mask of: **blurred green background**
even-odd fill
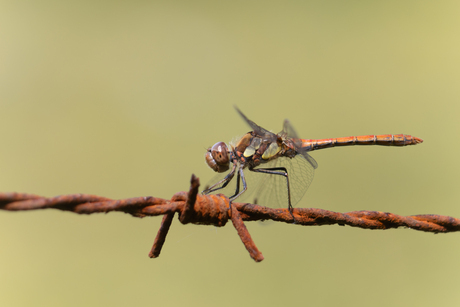
[[[88,193],[114,198],[146,196],[169,198],[177,191],[187,190],[192,172],[205,183],[215,175],[204,163],[204,149],[218,141],[227,141],[250,130],[232,108],[235,103],[257,124],[277,132],[288,117],[302,138],[325,138],[367,134],[406,133],[425,139],[423,144],[404,148],[378,147],[353,147],[329,149],[311,153],[319,164],[313,183],[298,207],[314,207],[337,211],[376,210],[405,215],[432,213],[460,217],[459,191],[460,73],[460,1],[285,1],[279,2],[149,1],[0,1],[0,191],[33,193],[46,196],[74,193]],[[460,302],[458,287],[460,240],[459,234],[428,234],[407,229],[372,231],[340,226],[304,227],[278,223],[265,226],[258,223],[246,223],[265,260],[259,264],[252,261],[231,224],[223,228],[180,224],[175,218],[160,258],[151,260],[147,255],[161,221],[160,217],[139,219],[120,213],[85,216],[54,210],[23,212],[0,212],[1,249],[0,256],[0,301],[2,306],[122,306],[135,305],[188,306],[307,305],[316,306],[455,306]]]

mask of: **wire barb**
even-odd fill
[[[261,262],[264,258],[252,239],[243,221],[252,221],[271,220],[288,223],[295,225],[312,226],[331,225],[335,224],[344,225],[366,229],[387,229],[405,227],[416,230],[435,233],[455,232],[460,230],[460,219],[447,216],[435,215],[424,215],[402,216],[390,213],[375,211],[356,211],[345,213],[340,213],[321,209],[309,208],[293,208],[292,213],[287,209],[274,209],[258,205],[246,203],[230,203],[229,199],[222,194],[212,195],[198,195],[199,179],[192,174],[190,191],[177,193],[169,200],[153,197],[140,197],[116,200],[93,195],[81,194],[60,195],[55,197],[47,198],[31,194],[19,193],[0,193],[0,210],[19,211],[45,209],[52,208],[82,214],[87,214],[116,211],[124,212],[136,217],[164,215],[161,225],[148,256],[154,258],[159,256],[174,216],[177,211],[181,223],[185,224],[189,223],[224,227],[230,218],[232,223],[251,257],[257,262]]]

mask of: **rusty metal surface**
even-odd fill
[[[121,211],[136,217],[164,215],[161,226],[148,257],[155,258],[159,256],[175,213],[179,214],[179,221],[184,224],[191,223],[201,225],[213,225],[217,227],[225,226],[229,218],[253,260],[260,263],[264,258],[262,253],[258,250],[243,221],[270,220],[304,226],[339,225],[345,225],[367,229],[389,229],[403,227],[425,232],[440,233],[455,232],[460,230],[460,219],[444,216],[427,214],[423,215],[402,216],[391,213],[375,211],[356,211],[345,213],[340,213],[322,209],[308,208],[295,208],[290,214],[289,209],[274,209],[258,205],[246,203],[234,203],[230,204],[228,198],[223,195],[204,195],[198,194],[199,180],[192,174],[190,191],[177,193],[169,200],[152,197],[140,197],[116,200],[93,195],[79,194],[62,195],[49,198],[23,193],[0,193],[0,209],[10,211],[38,210],[52,208],[82,214],[88,214],[115,211]]]

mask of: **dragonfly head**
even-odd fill
[[[209,147],[205,156],[206,162],[210,168],[217,172],[221,173],[227,171],[229,168],[230,161],[228,147],[224,142],[219,142],[215,144],[210,148]]]

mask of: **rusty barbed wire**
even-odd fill
[[[213,195],[198,195],[199,179],[192,174],[190,191],[177,193],[169,200],[153,197],[140,197],[117,200],[93,195],[81,194],[62,195],[49,198],[31,194],[19,193],[0,193],[0,210],[15,211],[35,210],[52,208],[82,214],[87,214],[116,211],[124,212],[136,217],[164,215],[160,228],[148,257],[155,258],[159,256],[174,216],[177,211],[179,217],[179,221],[184,224],[190,223],[202,225],[213,225],[217,227],[224,227],[230,218],[247,251],[257,263],[264,259],[262,253],[258,250],[243,221],[251,221],[270,220],[305,226],[316,226],[337,224],[368,229],[387,229],[405,227],[415,230],[436,233],[456,232],[460,230],[460,219],[446,216],[426,214],[422,215],[402,216],[391,213],[375,211],[357,211],[341,213],[321,209],[309,208],[294,208],[292,214],[286,209],[274,209],[258,205],[246,203],[230,203],[228,198],[221,194]]]

